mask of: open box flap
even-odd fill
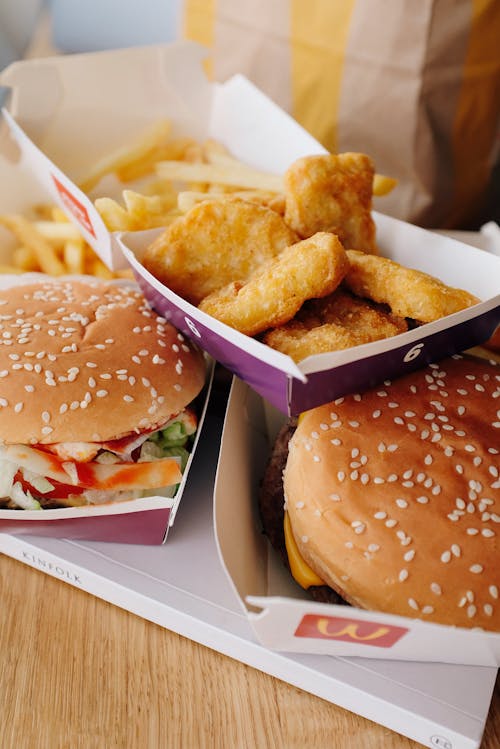
[[[234,378],[224,426],[214,492],[214,510],[216,537],[222,565],[260,642],[269,649],[293,652],[406,660],[430,661],[494,666],[500,665],[500,633],[451,627],[395,615],[363,610],[348,606],[316,603],[296,585],[262,533],[257,504],[260,483],[275,434],[284,417],[270,407],[241,380]]]

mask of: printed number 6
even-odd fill
[[[201,335],[197,328],[195,324],[190,318],[186,317],[184,317],[187,326],[196,337],[201,338]]]
[[[407,351],[404,357],[403,362],[409,362],[413,360],[419,356],[424,347],[424,343],[419,343]]]

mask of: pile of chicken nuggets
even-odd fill
[[[311,355],[344,349],[402,333],[410,327],[438,319],[480,302],[476,297],[464,290],[451,288],[432,276],[400,265],[378,254],[372,204],[376,176],[372,160],[361,152],[304,156],[291,164],[276,189],[246,189],[244,184],[227,189],[219,194],[202,193],[192,205],[173,221],[147,250],[143,262],[152,274],[176,293],[220,321],[288,355],[297,362]]]

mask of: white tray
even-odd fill
[[[165,546],[143,546],[67,541],[29,536],[0,535],[0,551],[49,574],[149,620],[389,728],[429,747],[445,749],[472,749],[480,746],[496,676],[496,668],[416,663],[322,656],[297,656],[269,651],[255,641],[249,624],[220,563],[213,532],[212,492],[222,420],[222,399],[215,397],[207,417],[205,437],[196,454],[182,506],[168,542]]]

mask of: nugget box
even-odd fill
[[[236,158],[256,168],[279,175],[299,156],[324,152],[323,148],[287,115],[242,76],[235,76],[223,84],[209,83],[202,70],[203,49],[188,42],[165,45],[23,62],[12,65],[0,76],[0,83],[7,88],[4,118],[25,162],[52,199],[64,209],[110,268],[130,264],[146,296],[162,314],[285,414],[295,414],[324,402],[410,370],[488,339],[500,321],[500,258],[375,212],[377,241],[382,253],[402,264],[428,272],[451,286],[465,288],[483,301],[470,308],[395,337],[330,354],[314,355],[299,363],[215,320],[184,300],[149,274],[141,262],[144,250],[159,232],[109,233],[91,201],[77,186],[89,167],[142,132],[147,125],[166,117],[174,122],[173,134],[203,138],[211,137],[225,145]]]
[[[347,606],[314,602],[307,593],[297,586],[263,533],[257,506],[259,486],[276,432],[283,419],[282,414],[263,400],[241,380],[234,378],[223,433],[214,494],[216,536],[223,566],[259,641],[268,648],[286,652],[498,666],[500,662],[500,633],[454,627]]]

